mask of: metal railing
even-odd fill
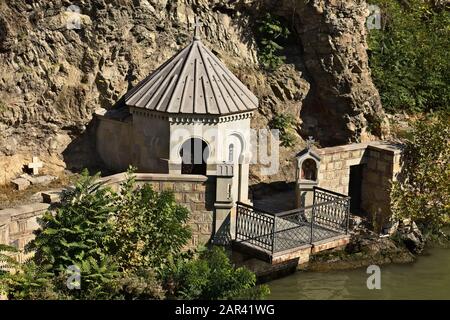
[[[278,213],[271,213],[237,201],[235,236],[238,242],[246,242],[271,253],[271,254],[291,249],[339,235],[348,233],[348,229],[350,197],[321,188],[314,186],[314,196],[313,205],[302,208],[295,209]]]

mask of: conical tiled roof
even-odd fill
[[[150,110],[175,114],[196,114],[223,115],[250,111],[258,108],[258,98],[241,82],[226,67],[209,49],[204,46],[200,40],[194,38],[193,42],[165,63],[126,94],[125,101],[127,105]]]

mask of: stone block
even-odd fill
[[[198,193],[185,193],[184,196],[184,202],[188,204],[192,203],[197,203],[201,201],[200,198],[200,194]]]
[[[43,202],[48,203],[55,203],[60,201],[60,198],[62,193],[62,189],[60,190],[51,190],[42,192],[41,194]]]
[[[174,183],[172,182],[162,182],[161,189],[161,191],[173,191],[174,189]]]
[[[341,177],[341,184],[346,185],[348,185],[350,180],[349,177],[350,176],[343,176],[345,177]]]
[[[30,185],[31,184],[30,181],[24,178],[18,178],[11,181],[12,184],[16,190],[23,190],[27,189]]]
[[[347,152],[345,152],[341,153],[341,159],[347,159],[351,157],[351,152],[349,151]]]
[[[206,190],[206,184],[198,183],[194,185],[193,190],[194,191],[205,192]]]
[[[9,225],[9,235],[14,234],[19,232],[19,225],[18,221],[11,221]]]
[[[48,175],[44,175],[42,176],[30,176],[28,179],[32,185],[47,185],[56,179],[56,177],[54,176]]]
[[[37,216],[29,218],[26,222],[26,227],[27,231],[32,231],[36,230],[40,228],[40,226],[37,220],[38,218]]]
[[[176,182],[175,185],[175,190],[178,191],[193,191],[195,188],[193,183],[185,182]]]
[[[160,182],[158,181],[154,181],[150,182],[146,182],[146,184],[152,185],[151,186],[153,190],[158,192],[161,191],[160,184]]]
[[[174,193],[175,200],[177,203],[181,203],[184,202],[185,198],[184,199],[184,194],[179,192],[175,192],[177,193]]]
[[[336,161],[334,164],[334,168],[335,170],[339,170],[342,169],[343,165],[343,162],[341,161]]]
[[[334,161],[339,160],[341,159],[340,155],[341,157],[341,153],[334,153],[332,156],[332,160]]]
[[[355,151],[351,151],[351,158],[357,158],[361,157],[362,154],[362,150],[353,150]]]

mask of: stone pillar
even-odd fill
[[[313,186],[317,186],[318,182],[316,181],[302,180],[297,180],[296,183],[296,206],[297,208],[301,208],[312,205],[313,203]]]
[[[233,180],[233,173],[234,164],[217,164],[216,189],[216,200],[214,204],[215,211],[214,214],[214,228],[213,243],[224,245],[229,243],[232,238],[231,229],[232,231],[231,214],[232,209],[234,206],[234,200],[232,196]]]

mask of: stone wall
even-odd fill
[[[24,261],[29,255],[23,252],[26,244],[34,238],[33,231],[40,227],[37,222],[37,218],[50,208],[50,204],[42,203],[35,203],[29,205],[13,208],[0,210],[0,243],[12,245],[21,251],[17,256],[17,257],[20,262]]]
[[[401,146],[383,142],[373,142],[371,143],[363,143],[319,149],[317,152],[320,156],[321,160],[318,172],[318,186],[324,188],[347,195],[349,195],[350,172],[350,167],[356,165],[363,165],[362,171],[361,194],[361,206],[363,213],[369,217],[374,222],[375,227],[379,228],[386,223],[391,214],[390,203],[390,194],[391,182],[394,181],[401,168],[400,164]]]
[[[136,176],[137,185],[147,184],[151,184],[155,191],[161,191],[168,190],[173,191],[177,202],[187,207],[190,211],[190,218],[189,225],[192,231],[192,237],[188,247],[192,248],[206,243],[210,240],[214,226],[214,205],[216,190],[215,179],[210,177],[194,175],[142,174],[138,173]],[[46,203],[34,203],[29,205],[0,210],[0,243],[12,245],[19,249],[21,252],[18,256],[19,261],[23,261],[27,256],[22,252],[26,244],[34,238],[33,231],[40,227],[35,219],[41,216],[44,212],[50,209],[51,205]],[[126,175],[122,173],[102,178],[105,184],[116,190],[121,182],[125,180]]]
[[[366,163],[365,151],[367,147],[367,144],[352,144],[350,145],[342,146],[319,149],[317,152],[321,158],[318,174],[319,187],[325,188],[342,194],[348,195],[348,188],[350,177],[350,166]]]
[[[401,150],[384,146],[368,146],[366,153],[367,164],[363,171],[362,196],[362,201],[361,205],[364,210],[370,213],[369,217],[372,218],[375,229],[379,229],[387,223],[392,213],[390,204],[391,200],[390,195],[391,187],[391,183],[396,180],[397,176],[401,169],[400,160],[401,154]]]

